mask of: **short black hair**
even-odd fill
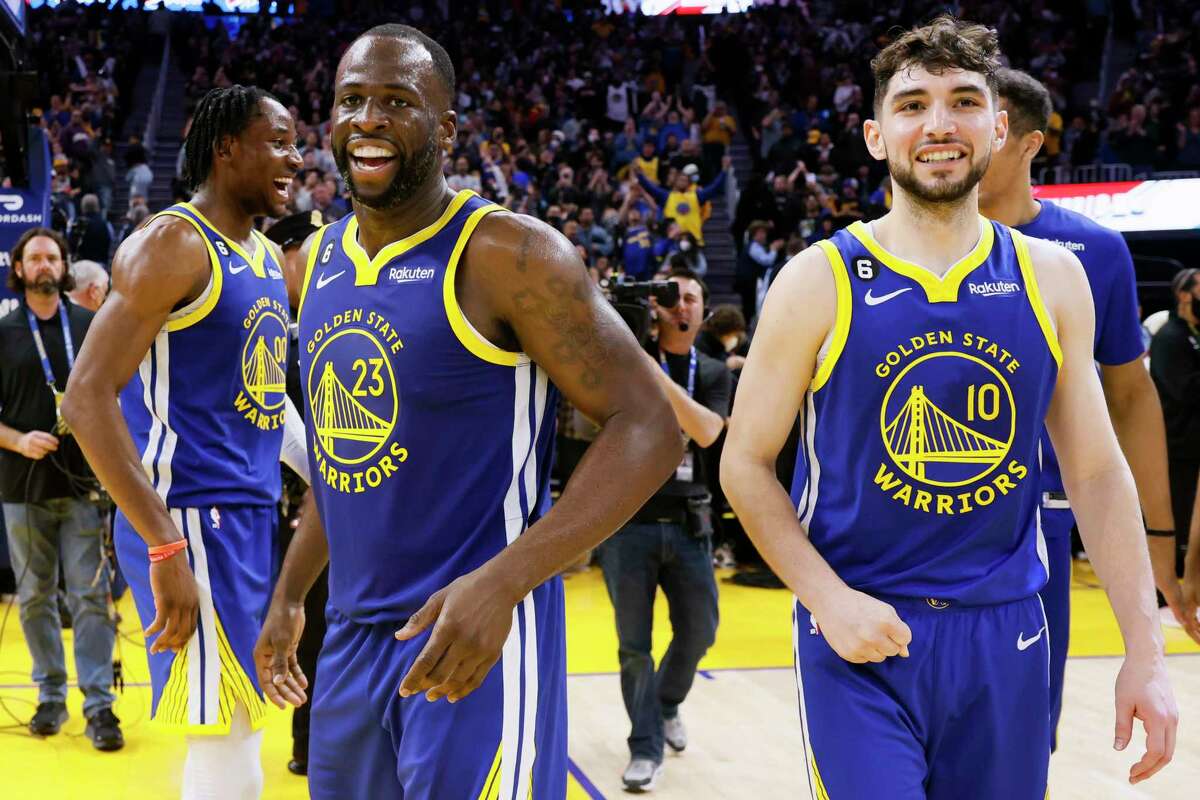
[[[709,291],[707,286],[703,279],[694,271],[687,267],[676,266],[672,265],[669,270],[668,274],[665,276],[666,280],[677,278],[695,281],[701,287],[703,304],[707,308],[709,300]]]
[[[1006,104],[1008,114],[1010,131],[1020,136],[1036,131],[1046,132],[1053,109],[1053,105],[1049,92],[1042,83],[1024,71],[1008,68],[1003,68],[997,71],[998,94]]]
[[[235,137],[240,135],[254,119],[262,115],[260,104],[263,99],[275,99],[272,95],[254,86],[233,85],[227,88],[211,90],[202,97],[194,112],[192,122],[184,143],[185,157],[182,178],[188,191],[194,191],[208,179],[212,170],[214,149],[225,136]]]
[[[432,58],[437,73],[444,85],[451,103],[453,103],[456,91],[456,73],[452,62],[446,50],[435,40],[418,29],[400,23],[388,23],[375,26],[358,37],[360,39],[368,37],[379,37],[392,38],[416,42],[425,48]]]

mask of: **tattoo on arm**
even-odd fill
[[[551,352],[558,363],[579,366],[582,385],[588,389],[596,389],[604,384],[603,369],[611,357],[610,346],[605,339],[605,329],[612,322],[592,311],[593,294],[588,286],[586,274],[581,274],[578,280],[572,282],[557,276],[547,279],[541,291],[532,287],[524,288],[513,295],[514,308],[522,315],[541,321],[543,329],[553,340]],[[526,251],[523,243],[522,255],[518,257],[518,270]]]

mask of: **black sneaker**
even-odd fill
[[[85,733],[92,742],[95,749],[102,751],[115,751],[121,749],[124,745],[124,738],[119,726],[120,722],[110,708],[103,708],[96,712],[88,719]]]
[[[39,704],[35,713],[29,724],[29,729],[34,735],[43,736],[50,736],[58,733],[62,725],[69,717],[65,702],[47,701]]]
[[[287,767],[288,771],[293,774],[299,776],[303,776],[307,775],[307,761],[302,761],[298,759],[293,759],[288,762]]]

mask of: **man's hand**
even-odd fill
[[[146,638],[159,634],[148,651],[152,654],[167,651],[177,652],[187,646],[196,628],[199,604],[195,579],[184,553],[179,553],[162,561],[150,562],[149,573],[155,608],[155,618],[143,632]]]
[[[499,659],[513,621],[513,610],[517,600],[510,596],[507,586],[489,572],[487,565],[459,578],[432,595],[395,635],[400,641],[412,639],[432,625],[432,634],[401,682],[399,693],[403,698],[423,691],[430,703],[446,696],[451,704],[475,691]]]
[[[911,630],[900,618],[892,606],[849,587],[827,598],[818,609],[812,609],[819,629],[832,649],[842,658],[851,663],[880,663],[891,656],[909,657],[908,646],[912,639]]]
[[[17,452],[29,459],[40,460],[48,454],[57,450],[59,442],[58,438],[48,433],[34,430],[24,434],[17,440]]]
[[[1146,751],[1142,758],[1130,768],[1129,782],[1136,784],[1151,777],[1170,762],[1174,754],[1178,721],[1178,711],[1161,655],[1155,654],[1147,658],[1135,658],[1127,656],[1116,681],[1116,721],[1114,749],[1122,752],[1132,738],[1134,717],[1141,719],[1146,733]]]
[[[254,661],[258,675],[259,683],[268,699],[281,709],[288,704],[298,707],[308,700],[305,692],[309,682],[298,664],[296,650],[306,622],[303,603],[290,603],[276,600],[272,602],[254,650]]]

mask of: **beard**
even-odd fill
[[[972,164],[967,175],[958,181],[937,180],[931,184],[920,182],[913,169],[892,161],[889,157],[887,162],[890,176],[895,184],[900,186],[906,193],[925,204],[951,204],[963,199],[977,186],[987,171],[992,155],[990,149],[985,156]]]
[[[64,276],[60,280],[55,280],[53,276],[46,273],[41,273],[34,281],[25,283],[25,290],[48,296],[65,292],[66,278],[67,274],[64,270]]]
[[[384,209],[393,208],[409,200],[440,165],[438,143],[431,137],[419,152],[411,156],[398,151],[396,157],[396,171],[387,188],[377,197],[365,198],[359,193],[353,179],[346,145],[333,147],[333,155],[340,174],[355,201],[372,209]]]

